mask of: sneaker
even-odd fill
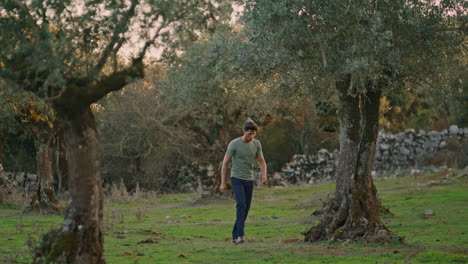
[[[237,239],[233,239],[232,242],[236,244],[244,243],[244,241],[242,237],[238,237]]]

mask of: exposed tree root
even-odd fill
[[[96,238],[95,236],[96,230],[91,227],[84,229],[79,225],[72,230],[64,230],[66,228],[54,229],[43,235],[39,244],[34,246],[34,241],[29,241],[29,246],[32,250],[33,260],[32,264],[41,263],[77,263],[82,264],[86,263],[93,264],[105,264],[105,261],[97,254],[92,254],[92,252],[102,252],[102,248],[97,248],[100,244],[95,242]]]
[[[63,208],[64,209],[56,198],[51,188],[46,188],[41,190],[41,188],[38,188],[30,203],[31,208],[34,210],[39,211],[42,213],[58,213],[63,212]]]
[[[67,256],[72,255],[72,249],[74,245],[74,239],[73,232],[69,232],[65,233],[58,229],[52,229],[47,233],[43,235],[41,239],[40,244],[36,245],[34,241],[29,241],[29,246],[32,250],[33,264],[40,263],[68,263]]]
[[[328,204],[314,212],[313,215],[321,218],[318,224],[303,232],[306,242],[316,242],[325,240],[329,241],[346,240],[363,240],[367,242],[378,242],[382,243],[399,242],[403,242],[403,239],[396,234],[387,229],[384,224],[379,221],[369,220],[373,218],[359,217],[360,218],[351,217],[351,208],[344,199],[339,206],[335,200],[331,200]]]

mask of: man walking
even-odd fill
[[[253,171],[255,161],[258,161],[261,169],[261,180],[262,184],[266,184],[267,180],[267,172],[266,163],[262,151],[261,143],[255,138],[258,127],[253,121],[249,120],[243,124],[243,136],[232,140],[229,144],[223,161],[221,173],[221,180],[220,191],[225,194],[226,188],[226,176],[229,163],[232,161],[231,176],[231,181],[232,187],[236,200],[236,221],[233,228],[232,235],[233,242],[237,244],[244,242],[244,224],[250,208],[252,197],[254,181]]]

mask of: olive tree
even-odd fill
[[[104,1],[5,0],[0,2],[0,40],[2,44],[0,51],[0,78],[13,87],[33,92],[50,104],[64,123],[65,129],[64,136],[66,140],[70,198],[63,223],[61,228],[50,232],[43,237],[42,245],[36,248],[34,257],[35,261],[43,260],[47,262],[60,261],[83,263],[104,263],[102,223],[103,213],[103,194],[100,177],[100,167],[99,140],[91,105],[111,92],[121,89],[134,80],[144,76],[144,67],[143,60],[150,47],[177,49],[175,45],[184,39],[196,38],[196,30],[209,29],[214,20],[219,19],[218,10],[226,7],[214,1],[193,0],[187,1],[149,0],[143,1],[134,0],[126,1],[102,0]],[[134,54],[130,62],[123,65],[115,63],[117,54],[124,51]]]
[[[309,91],[314,95],[324,93],[335,98],[338,109],[340,154],[336,178],[336,190],[333,199],[324,207],[314,213],[323,216],[318,224],[305,232],[305,241],[348,239],[362,239],[376,241],[398,240],[399,236],[387,229],[379,214],[385,209],[377,199],[377,192],[371,177],[377,139],[380,101],[382,95],[396,93],[401,89],[406,89],[408,84],[422,82],[435,84],[441,73],[440,68],[445,67],[456,70],[461,64],[459,57],[463,48],[463,39],[466,34],[466,2],[462,1],[375,0],[341,1],[321,1],[311,0],[299,1],[271,0],[246,1],[244,20],[251,44],[257,46],[256,61],[252,61],[253,67],[265,72],[279,71],[300,71],[302,77],[310,82]]]
[[[2,106],[0,109],[0,119],[2,122],[0,129],[0,152],[3,152],[2,148],[6,137],[23,133],[31,137],[34,141],[37,179],[36,180],[35,190],[31,197],[31,207],[35,210],[43,212],[60,212],[62,208],[55,196],[53,188],[53,173],[51,149],[51,143],[59,128],[59,122],[50,106],[31,92],[23,91],[15,91],[3,83],[0,92],[0,103]],[[1,185],[5,185],[7,181],[1,165],[3,161],[0,153],[0,174],[2,181]]]
[[[42,212],[59,212],[63,209],[59,202],[55,196],[53,185],[53,176],[52,155],[51,146],[53,138],[57,133],[60,121],[56,118],[53,110],[46,104],[42,102],[35,96],[22,93],[21,99],[17,99],[13,106],[15,110],[15,118],[18,122],[18,126],[32,136],[34,142],[37,173],[36,185],[30,204],[32,209]]]

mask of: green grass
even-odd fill
[[[235,202],[231,199],[206,199],[195,205],[190,202],[194,194],[175,194],[160,196],[157,204],[151,204],[143,201],[124,204],[106,202],[105,211],[105,255],[107,263],[308,263],[467,263],[468,203],[468,178],[459,178],[451,183],[439,183],[443,173],[376,181],[379,197],[383,203],[394,214],[382,216],[388,228],[405,238],[405,244],[371,244],[360,242],[342,242],[310,244],[299,242],[303,237],[300,233],[309,227],[313,220],[310,215],[335,188],[331,183],[312,186],[293,186],[286,188],[256,188],[250,214],[246,224],[246,235],[250,240],[247,244],[235,245],[230,242],[230,235],[235,213]],[[60,215],[41,215],[29,213],[23,215],[24,230],[18,230],[20,210],[9,207],[0,207],[0,263],[29,260],[26,242],[29,236],[37,239],[53,225],[59,225],[64,217]],[[124,214],[124,223],[118,223],[111,217],[112,211]],[[434,210],[435,216],[424,218],[421,214],[424,209]],[[137,208],[145,209],[145,214],[141,221],[137,219]],[[153,244],[138,243],[150,238],[158,242]],[[153,235],[149,230],[160,232]]]

